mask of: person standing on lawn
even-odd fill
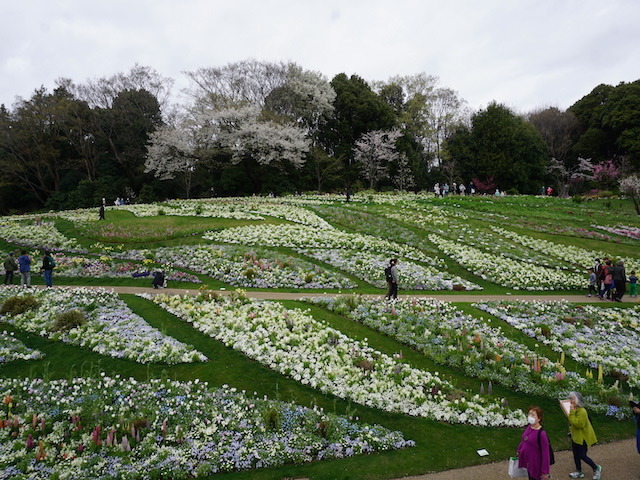
[[[44,252],[42,267],[41,268],[42,272],[43,271],[45,283],[48,288],[52,288],[52,274],[55,267],[55,262],[49,250]]]
[[[582,461],[588,464],[594,471],[593,480],[601,480],[602,467],[596,464],[592,459],[587,456],[588,447],[596,443],[597,439],[593,428],[584,405],[584,401],[582,395],[578,392],[571,392],[568,397],[570,404],[570,408],[568,416],[570,433],[572,441],[572,446],[573,454],[576,470],[568,475],[571,478],[585,478],[581,466]]]
[[[27,287],[31,287],[31,272],[30,274],[31,259],[25,250],[21,250],[21,255],[18,259],[19,270],[21,277],[21,285]]]
[[[519,462],[519,468],[526,468],[529,480],[548,480],[550,477],[550,455],[549,440],[546,432],[542,427],[541,423],[543,416],[542,408],[535,406],[529,407],[528,418],[528,425],[525,429],[522,435],[522,440],[517,449]]]
[[[12,250],[7,256],[4,261],[5,276],[4,283],[5,285],[9,284],[12,285],[13,283],[14,271],[18,270],[18,266],[14,258],[14,253]]]

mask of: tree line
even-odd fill
[[[88,207],[119,197],[144,202],[168,198],[290,193],[307,191],[353,193],[363,189],[429,191],[435,183],[473,183],[483,192],[502,191],[527,194],[538,193],[543,185],[552,185],[563,197],[593,189],[619,189],[619,180],[640,171],[640,80],[615,86],[600,85],[565,111],[550,107],[520,115],[496,101],[474,113],[454,90],[440,86],[438,77],[425,74],[392,77],[385,81],[368,82],[356,75],[339,74],[331,79],[290,62],[265,62],[249,60],[184,73],[190,81],[179,102],[171,102],[173,81],[148,67],[136,65],[128,72],[78,83],[68,78],[59,79],[51,93],[41,86],[27,99],[18,98],[11,107],[0,105],[0,212]]]

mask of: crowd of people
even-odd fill
[[[25,287],[31,287],[31,270],[32,260],[26,250],[22,250],[16,260],[14,251],[9,252],[3,263],[5,271],[4,285],[13,285],[15,272],[19,272],[20,276],[20,284]],[[40,272],[44,278],[45,284],[48,288],[53,286],[53,271],[56,264],[50,251],[44,250]]]
[[[633,298],[637,298],[638,292],[638,278],[635,271],[631,271],[629,277],[627,277],[623,260],[615,263],[606,257],[602,262],[596,257],[594,265],[589,271],[589,283],[587,297],[594,295],[598,296],[601,300],[605,299],[620,302],[627,291],[627,283],[629,287],[629,296]]]
[[[436,183],[433,188],[434,195],[438,197],[443,197],[449,195],[459,195],[463,196],[468,195],[474,195],[476,191],[473,181],[471,181],[467,186],[463,183],[459,183],[453,182],[451,186],[447,183],[439,184],[441,183]]]

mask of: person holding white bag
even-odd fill
[[[541,424],[543,416],[542,408],[535,406],[529,407],[528,418],[528,425],[522,435],[522,440],[517,449],[518,455],[518,467],[527,470],[519,473],[523,476],[528,476],[529,480],[548,480],[550,477],[550,471],[551,459],[549,439]]]

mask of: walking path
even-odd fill
[[[589,448],[588,454],[595,462],[603,467],[602,479],[614,480],[638,480],[640,476],[640,456],[636,451],[635,438],[602,445],[595,445]],[[508,461],[504,461],[430,474],[403,478],[402,480],[485,480],[506,479],[510,478],[507,473]],[[551,467],[551,474],[554,479],[569,479],[568,474],[575,470],[572,451],[555,452],[556,463]],[[583,470],[585,474],[585,479],[592,479],[592,469],[583,463]],[[629,422],[631,432],[634,426],[633,422]],[[518,446],[514,444],[514,450]]]

